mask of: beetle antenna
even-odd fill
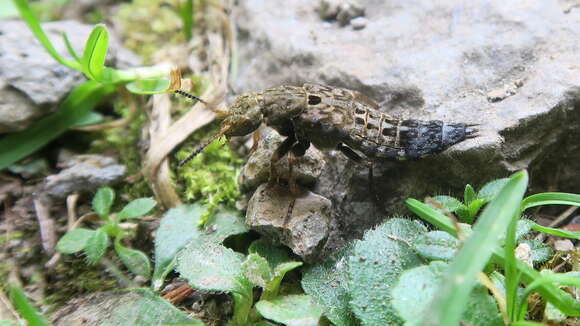
[[[220,138],[224,135],[228,128],[222,128],[219,133],[212,137],[200,146],[195,149],[192,153],[178,163],[178,168],[182,167],[185,164],[194,158],[204,150],[205,148],[216,140]]]
[[[178,89],[179,90],[175,90],[174,93],[178,94],[191,99],[196,100],[202,103],[207,105],[207,102],[206,102],[200,98],[187,92],[183,91]]]

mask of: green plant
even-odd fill
[[[423,317],[423,325],[456,325],[466,307],[462,304],[474,283],[470,282],[491,262],[498,264],[505,272],[505,289],[506,315],[504,319],[506,323],[523,323],[527,310],[527,294],[532,291],[539,293],[543,298],[568,316],[580,316],[580,303],[558,287],[562,285],[580,285],[580,279],[569,273],[557,274],[546,272],[538,272],[515,257],[515,248],[517,244],[518,226],[529,225],[533,230],[576,239],[580,239],[580,233],[544,227],[530,221],[519,223],[522,212],[531,207],[552,204],[580,206],[580,195],[561,193],[548,193],[538,194],[523,198],[528,180],[527,175],[524,171],[514,174],[485,209],[471,232],[460,231],[470,234],[453,260],[436,297],[432,301],[428,316]],[[407,204],[411,210],[425,220],[456,238],[459,234],[454,223],[446,216],[428,206],[413,199],[408,199]],[[521,283],[526,284],[525,295],[520,296],[518,288]],[[504,233],[503,249],[499,246]]]
[[[448,208],[459,205],[444,205],[448,198],[435,202],[430,197],[425,204],[410,198],[406,203],[415,214],[441,230],[432,232],[416,221],[398,218],[391,219],[374,229],[366,232],[363,239],[354,242],[322,263],[308,267],[304,272],[302,283],[305,292],[323,307],[324,315],[336,326],[370,325],[459,325],[459,321],[478,326],[521,325],[540,325],[524,319],[527,312],[527,297],[534,292],[539,293],[549,304],[568,316],[580,316],[580,303],[558,287],[579,285],[578,272],[557,273],[546,270],[539,272],[529,265],[517,259],[514,254],[517,243],[528,244],[531,249],[532,262],[540,262],[549,258],[553,253],[548,247],[533,240],[524,239],[524,235],[533,230],[576,239],[580,237],[579,232],[542,227],[530,220],[521,218],[523,212],[528,208],[546,204],[575,205],[580,206],[580,195],[557,193],[544,193],[523,198],[527,184],[527,175],[524,170],[507,179],[501,179],[487,184],[477,194],[470,186],[466,187],[465,212],[475,200],[483,200],[477,209],[488,203],[474,225],[460,224],[442,213],[449,213]],[[493,296],[488,293],[493,287]]]
[[[321,313],[320,309],[308,296],[301,294],[280,294],[281,283],[286,273],[302,265],[302,263],[290,259],[287,249],[269,244],[259,240],[251,244],[247,256],[224,246],[223,241],[232,235],[249,231],[234,212],[228,211],[218,211],[209,230],[199,229],[198,224],[205,210],[201,205],[175,207],[162,217],[155,245],[156,264],[153,280],[153,289],[160,289],[165,274],[174,269],[195,289],[213,292],[224,292],[232,295],[234,302],[234,313],[230,325],[264,325],[265,321],[260,316],[288,325],[316,325]],[[262,289],[260,300],[254,305],[253,288],[257,286]]]
[[[481,208],[492,200],[509,180],[508,178],[502,178],[490,182],[486,184],[476,193],[473,187],[468,184],[465,186],[463,202],[453,197],[441,195],[432,197],[429,203],[435,208],[444,213],[452,213],[456,214],[460,221],[466,223],[473,223],[476,216]]]
[[[110,238],[114,239],[113,244],[114,249],[123,263],[132,273],[147,277],[151,274],[151,269],[149,259],[143,252],[133,249],[127,248],[122,245],[122,240],[130,234],[122,227],[120,223],[126,220],[135,219],[148,213],[157,203],[151,198],[142,198],[136,199],[127,204],[120,212],[111,214],[110,210],[115,198],[115,193],[111,188],[103,187],[98,190],[92,202],[93,209],[98,216],[103,220],[104,224],[94,230],[82,228],[74,229],[66,233],[59,241],[56,248],[60,252],[66,254],[71,254],[83,251],[87,260],[90,264],[94,264],[98,263],[105,253],[110,244]]]
[[[87,116],[100,100],[114,92],[117,87],[125,85],[130,92],[141,94],[150,94],[161,93],[173,90],[169,77],[171,66],[138,67],[131,69],[116,69],[105,66],[105,60],[108,49],[109,33],[104,25],[96,25],[87,40],[82,55],[76,54],[67,36],[63,33],[63,40],[67,47],[71,59],[66,59],[58,53],[43,30],[38,19],[33,12],[26,0],[13,0],[22,18],[45,49],[56,61],[72,69],[80,71],[90,80],[75,89],[63,102],[60,106],[58,112],[40,120],[22,132],[11,134],[0,140],[0,170],[5,168],[39,149],[71,127],[79,125],[87,121]]]

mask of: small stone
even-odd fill
[[[567,252],[565,251],[570,251],[574,250],[574,245],[571,240],[567,239],[562,239],[564,240],[556,240],[553,245],[555,250],[560,251]]]
[[[492,103],[501,101],[507,97],[509,96],[504,89],[500,88],[499,89],[495,89],[487,93],[487,100]]]
[[[531,247],[526,243],[521,243],[516,247],[515,252],[515,257],[520,260],[524,262],[529,266],[533,266],[531,255]]]
[[[317,9],[319,15],[322,20],[330,21],[331,20],[335,20],[337,15],[338,14],[340,5],[342,1],[340,0],[321,0]]]
[[[354,2],[350,2],[344,3],[340,6],[339,11],[336,18],[340,26],[345,26],[349,24],[353,19],[357,17],[364,16],[365,11],[363,7],[358,4]]]
[[[350,23],[354,30],[360,30],[365,28],[368,23],[368,19],[367,19],[364,17],[357,17],[350,21]]]
[[[312,261],[318,258],[328,237],[330,228],[331,200],[309,191],[305,191],[299,196],[293,196],[287,187],[271,184],[262,184],[254,193],[249,203],[245,221],[251,228],[277,242],[281,243],[287,246],[295,253],[307,261]]]
[[[117,161],[113,158],[105,156],[104,155],[80,155],[76,156],[70,161],[66,163],[67,168],[54,175],[51,175],[46,178],[45,191],[51,196],[57,198],[64,198],[70,194],[74,193],[95,192],[100,187],[110,185],[120,180],[124,175],[127,168],[123,165],[117,164]]]

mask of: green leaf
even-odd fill
[[[521,211],[534,207],[548,205],[561,205],[580,206],[580,195],[576,194],[565,193],[551,192],[542,193],[529,196],[524,199],[521,204]]]
[[[423,318],[423,325],[457,325],[466,307],[465,303],[473,287],[477,274],[482,271],[497,246],[500,235],[504,233],[511,221],[516,218],[519,211],[519,205],[527,186],[528,176],[524,170],[513,175],[510,180],[493,201],[486,207],[475,226],[471,235],[466,241],[450,265],[449,270],[444,282],[430,308],[431,314]],[[472,254],[477,251],[477,255]]]
[[[102,76],[105,65],[106,56],[108,49],[108,31],[104,25],[99,24],[94,27],[86,42],[82,59],[81,58],[82,70],[86,76],[90,79],[98,81],[103,81],[103,76]]]
[[[125,206],[117,216],[117,219],[120,221],[126,219],[138,218],[146,214],[154,208],[157,202],[152,198],[139,198],[132,201]]]
[[[79,122],[83,120],[88,113],[97,105],[102,98],[110,94],[114,91],[114,87],[103,85],[93,81],[89,81],[79,86],[72,91],[62,103],[57,112],[47,117],[43,118],[23,131],[7,135],[0,139],[0,170],[4,169],[14,163],[38,150]]]
[[[537,231],[557,236],[574,239],[579,240],[580,240],[580,232],[576,231],[572,231],[563,229],[553,228],[542,226],[538,224],[532,222],[532,228]]]
[[[440,204],[445,208],[442,212],[443,213],[452,213],[454,212],[461,207],[465,207],[458,199],[454,198],[455,197],[440,195],[442,196],[437,196],[431,197],[431,200],[435,201]],[[440,210],[438,207],[434,207],[435,209]],[[431,204],[430,205],[433,207]]]
[[[126,88],[131,92],[137,94],[147,95],[158,94],[167,92],[170,85],[170,79],[161,77],[161,78],[139,79],[131,82],[126,85]]]
[[[545,299],[552,303],[560,310],[571,316],[580,316],[580,303],[571,297],[566,293],[550,283],[542,283],[537,288],[537,292],[541,294]],[[457,231],[452,221],[446,216],[426,205],[414,199],[409,199],[405,201],[407,205],[412,211],[423,219],[434,225],[438,228],[457,237]],[[530,283],[539,278],[540,276],[538,272],[521,261],[516,261],[516,265],[522,276],[522,280],[526,283]],[[497,249],[493,251],[493,261],[500,265],[505,265],[506,261],[505,253],[501,250]]]
[[[174,268],[174,260],[177,252],[186,246],[190,242],[200,243],[207,242],[221,243],[224,239],[232,235],[247,232],[247,227],[241,221],[237,213],[230,211],[222,211],[217,213],[210,230],[206,231],[202,230],[197,227],[199,219],[205,209],[199,205],[184,205],[169,210],[161,219],[160,225],[156,233],[155,244],[155,268],[152,280],[152,284],[155,291],[162,286],[164,277]]]
[[[532,228],[535,223],[533,221],[526,219],[522,218],[517,221],[516,234],[516,240],[520,239],[531,231]]]
[[[317,326],[322,313],[322,309],[314,303],[308,295],[289,295],[287,296],[279,297],[272,300],[261,300],[256,304],[256,308],[261,315],[268,319],[290,326]]]
[[[487,183],[480,189],[477,195],[477,199],[482,199],[486,203],[492,200],[507,183],[509,180],[509,178],[502,178]]]
[[[469,214],[469,220],[464,222],[471,223],[472,223],[477,215],[481,207],[486,203],[484,200],[480,199],[475,199],[469,204],[468,208]]]
[[[42,29],[39,22],[38,18],[34,14],[29,5],[27,0],[13,0],[23,20],[26,22],[30,29],[46,50],[55,60],[64,65],[68,67],[73,69],[80,70],[80,64],[76,62],[68,60],[62,57],[56,50]]]
[[[192,243],[181,252],[178,257],[177,270],[183,278],[187,279],[189,283],[193,288],[210,291],[230,292],[241,291],[244,287],[243,282],[248,282],[242,272],[242,267],[243,255],[223,246],[210,242],[205,243]]]
[[[414,268],[403,272],[398,282],[392,291],[393,301],[393,305],[398,313],[407,323],[412,324],[420,325],[421,319],[429,316],[429,304],[436,295],[440,286],[448,266],[442,262],[432,262],[431,264]],[[469,297],[468,301],[464,304],[467,308],[460,319],[470,325],[487,326],[498,326],[503,325],[503,321],[499,313],[494,299],[487,293],[487,289],[480,284],[474,288]]]
[[[266,259],[269,265],[272,270],[276,268],[279,264],[291,261],[289,248],[283,246],[277,245],[263,239],[260,239],[253,242],[248,249],[248,253],[255,253]]]
[[[287,272],[288,272],[303,265],[302,262],[291,261],[289,262],[281,263],[275,267],[272,278],[267,284],[262,294],[261,299],[268,300],[272,299],[278,296],[278,294],[281,282]]]
[[[143,252],[125,247],[120,244],[120,240],[116,240],[114,246],[115,246],[115,250],[123,263],[127,268],[130,271],[134,274],[139,275],[146,277],[149,277],[151,273],[151,267],[149,259]]]
[[[354,316],[349,307],[350,296],[348,292],[347,265],[348,256],[352,253],[353,245],[348,245],[331,256],[323,263],[310,266],[304,270],[301,283],[304,291],[312,297],[314,301],[322,306],[324,310],[324,314],[335,326],[354,326],[358,324]]]
[[[73,126],[72,127],[74,128],[92,125],[99,123],[104,121],[104,116],[101,114],[97,112],[90,112],[81,119]]]
[[[193,241],[179,253],[177,263],[177,270],[183,278],[187,280],[191,287],[198,289],[209,291],[230,292],[234,299],[234,311],[233,324],[241,326],[246,325],[248,316],[253,302],[252,284],[242,273],[242,266],[243,255],[221,245],[209,241],[198,243]]]
[[[66,33],[63,32],[62,34],[63,40],[65,43],[67,50],[71,56],[76,62],[80,63],[80,58],[76,52],[68,37]]]
[[[266,288],[267,283],[271,280],[272,276],[272,272],[265,258],[262,257],[257,254],[251,253],[253,254],[248,255],[245,260],[241,267],[243,272],[247,279],[251,281],[255,285],[259,286],[262,288]]]
[[[549,246],[538,240],[530,239],[527,240],[523,240],[519,243],[524,243],[528,244],[531,250],[531,257],[530,255],[531,260],[534,265],[543,263],[550,259],[554,253],[553,249]]]
[[[471,185],[467,184],[465,187],[464,194],[464,204],[467,206],[469,206],[473,200],[474,201],[477,197],[477,195],[474,189]]]
[[[371,231],[366,232],[363,239],[355,242],[353,252],[348,261],[349,293],[351,297],[350,306],[352,310],[364,325],[396,325],[401,321],[391,304],[391,289],[401,273],[405,270],[422,264],[422,260],[414,251],[410,245],[416,237],[428,232],[425,226],[416,221],[398,218],[393,218]]]
[[[13,305],[20,314],[22,318],[26,320],[29,326],[49,326],[51,325],[48,321],[32,304],[28,299],[26,295],[20,286],[15,284],[8,284],[9,288],[10,299]]]
[[[103,187],[98,190],[93,199],[92,204],[93,210],[102,218],[106,220],[109,217],[110,209],[114,201],[115,193],[113,189],[109,187]]]
[[[56,246],[57,251],[66,254],[71,254],[76,253],[82,251],[86,247],[88,240],[93,234],[95,231],[87,229],[82,228],[78,228],[70,231],[65,234],[58,242]]]
[[[99,228],[88,238],[84,251],[87,259],[90,264],[95,264],[99,262],[101,258],[105,253],[109,245],[109,238],[106,232]]]
[[[431,231],[416,238],[412,244],[417,253],[423,257],[430,260],[439,260],[448,261],[452,259],[459,248],[459,241],[455,238],[446,232],[440,231]]]

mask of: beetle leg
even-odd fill
[[[341,143],[337,144],[337,149],[350,159],[356,163],[364,165],[369,169],[368,173],[369,179],[369,193],[376,195],[374,190],[373,181],[373,162],[369,160],[364,158],[357,153],[349,147]]]
[[[286,138],[278,147],[273,154],[270,161],[270,174],[269,181],[271,182],[274,180],[278,181],[278,176],[276,171],[275,164],[288,153],[296,142],[296,137],[292,134]]]

